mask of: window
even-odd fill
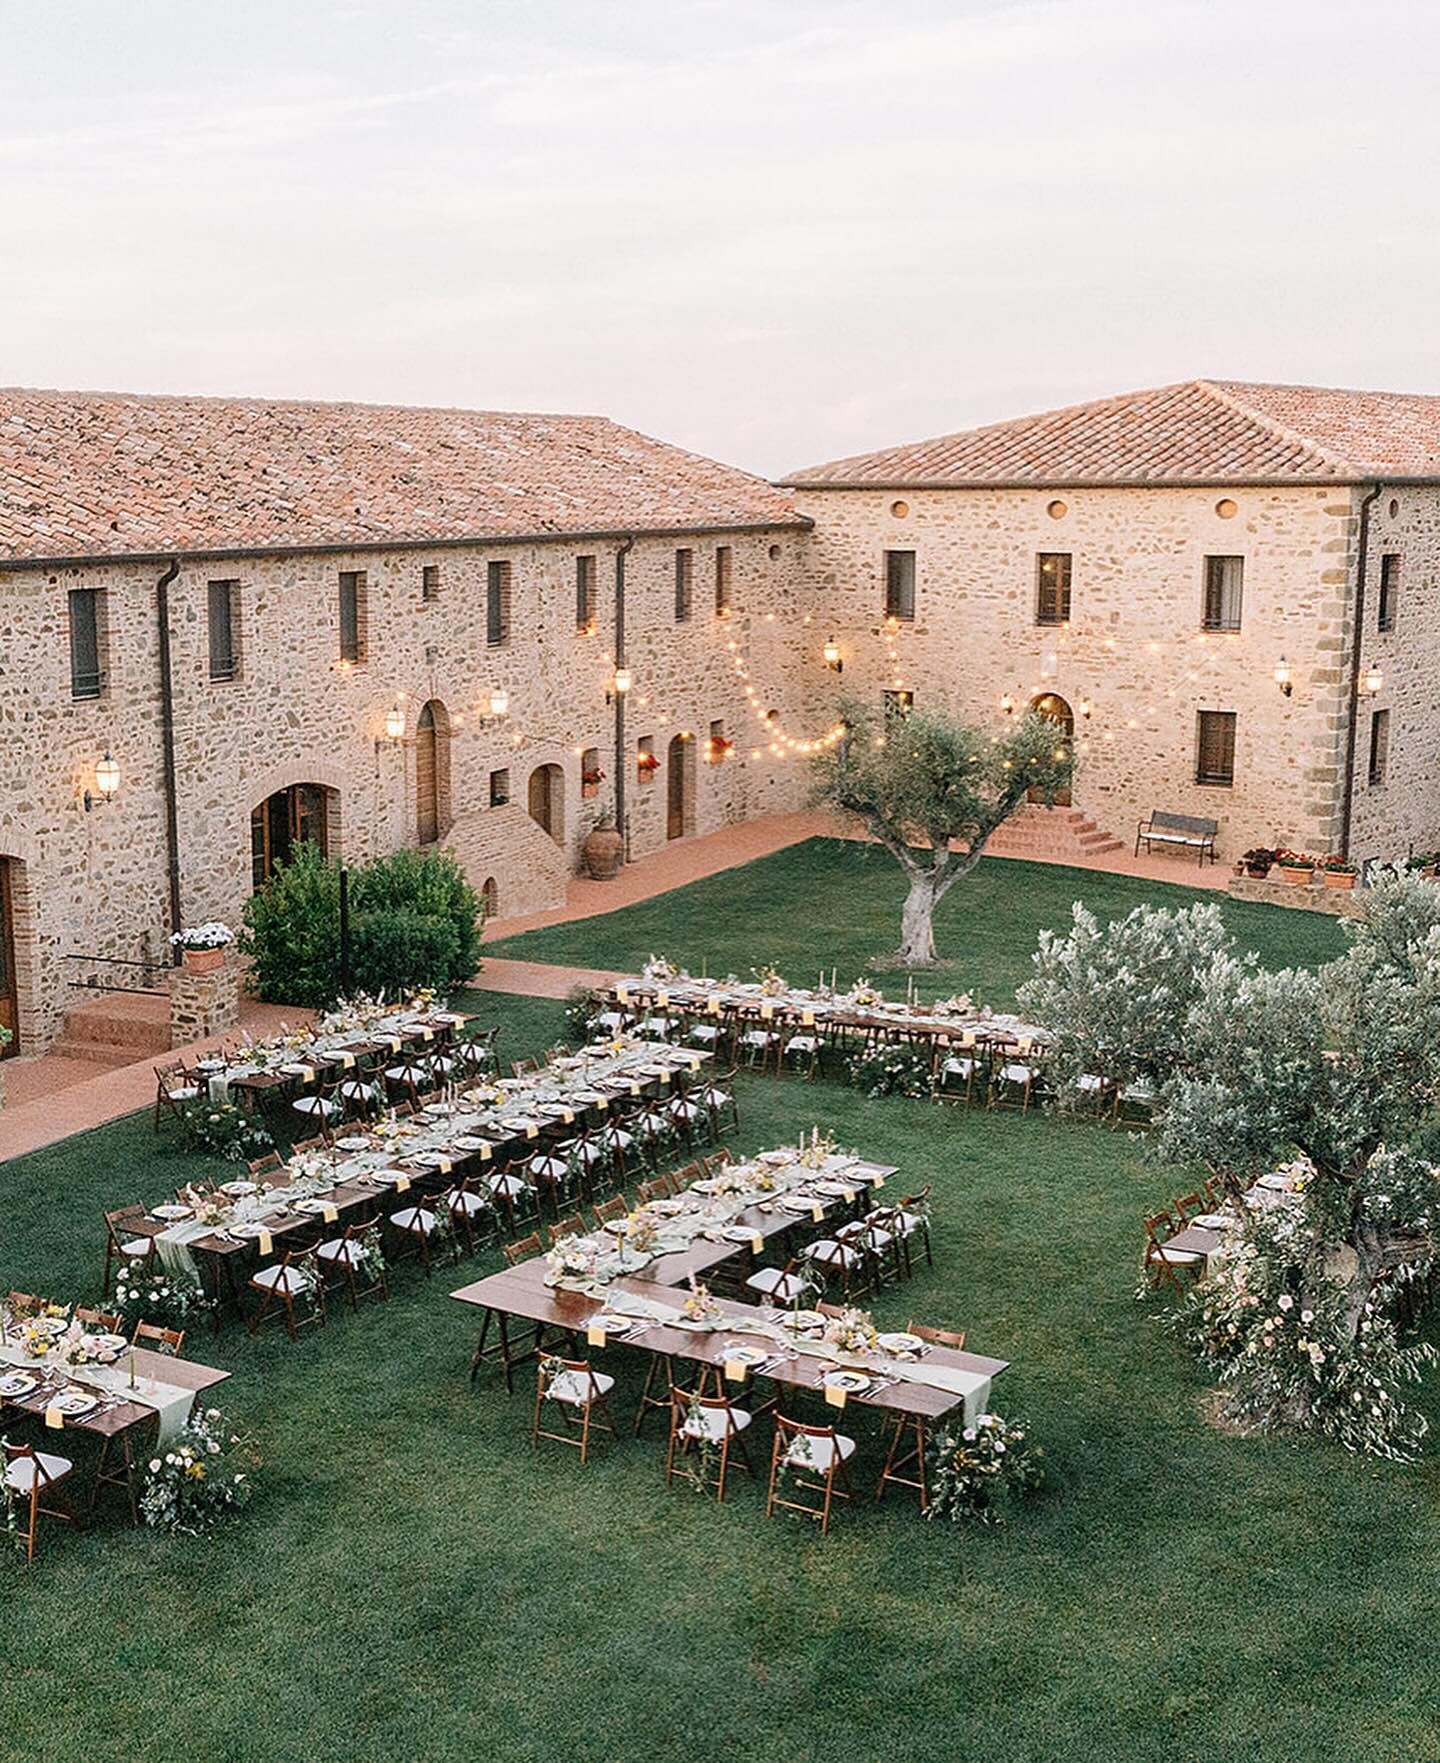
[[[232,681],[238,674],[237,621],[238,582],[230,580],[208,582],[208,623],[209,677],[215,681]]]
[[[512,564],[508,561],[490,561],[487,566],[486,639],[488,647],[502,646],[508,642],[510,634]]]
[[[606,775],[602,766],[600,749],[591,747],[583,750],[581,758],[581,790],[582,798],[593,799],[599,795],[601,785]]]
[[[1202,627],[1205,631],[1232,632],[1241,630],[1244,559],[1238,556],[1206,556],[1205,561],[1204,592]]]
[[[912,713],[914,702],[914,695],[912,691],[904,690],[886,690],[883,694],[883,710],[886,721],[907,717]]]
[[[720,765],[733,750],[733,742],[727,734],[726,723],[722,718],[710,721],[706,755],[707,763]]]
[[[71,680],[72,697],[76,699],[92,699],[100,697],[104,681],[101,663],[102,611],[102,589],[74,589],[68,595]]]
[[[722,617],[730,615],[732,601],[732,548],[728,545],[717,546],[715,554],[714,609],[716,615]]]
[[[1391,631],[1395,628],[1400,578],[1400,556],[1396,553],[1385,553],[1381,559],[1377,614],[1377,629],[1381,632]]]
[[[1387,770],[1390,716],[1389,710],[1376,710],[1371,717],[1368,771],[1369,786],[1373,788],[1384,784]]]
[[[683,547],[675,552],[675,618],[677,622],[686,621],[691,617],[693,585],[693,550]]]
[[[366,582],[364,572],[340,572],[339,582],[340,660],[351,665],[361,664],[365,659],[366,616],[365,597]]]
[[[1197,720],[1196,782],[1203,785],[1232,785],[1234,780],[1236,714],[1232,712],[1200,711]]]
[[[508,768],[489,772],[489,802],[492,807],[505,806],[510,800],[510,774]]]
[[[322,856],[328,854],[330,837],[330,794],[322,785],[302,783],[280,790],[252,809],[252,887],[258,891],[273,874],[277,864],[288,864],[293,860],[296,845],[302,842],[314,843]]]
[[[884,553],[885,575],[885,592],[884,609],[886,617],[913,622],[915,615],[916,553],[912,550],[889,550]]]
[[[576,628],[578,633],[590,634],[595,630],[597,621],[597,560],[595,555],[577,555],[575,584],[576,590]]]
[[[661,763],[655,751],[654,737],[649,736],[639,738],[636,748],[637,777],[640,783],[646,785],[653,784]]]
[[[1039,625],[1063,625],[1070,621],[1071,607],[1072,553],[1041,553],[1037,560],[1037,590],[1035,622]]]
[[[423,602],[430,603],[438,599],[440,590],[440,565],[424,565],[422,569],[421,594]]]

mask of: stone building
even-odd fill
[[[1074,732],[1077,806],[1126,840],[1152,807],[1215,818],[1222,858],[1263,842],[1372,857],[1440,845],[1440,767],[1431,686],[1440,642],[1440,399],[1194,381],[797,471],[779,487],[595,418],[41,392],[0,393],[0,1014],[28,1052],[54,1039],[77,978],[145,982],[176,925],[239,917],[248,893],[303,836],[350,861],[413,844],[451,847],[501,916],[558,903],[595,809],[623,804],[631,854],[801,802],[807,752],[834,727],[841,693],[952,707],[988,723],[1036,704]]]
[[[838,648],[845,687],[948,705],[983,723],[1038,705],[1074,732],[1077,760],[1073,803],[1128,843],[1151,808],[1215,819],[1222,859],[1263,843],[1370,858],[1440,847],[1440,715],[1432,686],[1440,656],[1440,398],[1194,380],[815,466],[782,479],[811,520],[806,596]]]
[[[801,669],[824,670],[796,639],[803,520],[770,484],[595,418],[27,392],[0,394],[0,1015],[30,1052],[54,1039],[77,978],[143,985],[146,963],[166,961],[172,925],[238,919],[249,891],[305,835],[352,862],[411,843],[451,846],[502,915],[558,904],[595,809],[614,804],[617,768],[623,770],[631,852],[792,805],[804,781],[780,717]],[[623,569],[624,651],[617,651],[618,570]],[[617,719],[617,661],[633,680]]]

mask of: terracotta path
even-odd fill
[[[485,928],[488,941],[555,924],[611,912],[814,837],[857,837],[820,812],[797,812],[733,826],[695,839],[680,841],[625,867],[613,882],[601,883],[579,877],[569,882],[565,906],[494,921]],[[52,1054],[7,1062],[4,1072],[9,1103],[0,1112],[0,1162],[119,1118],[154,1102],[154,1056],[108,1070],[88,1062]],[[576,985],[601,986],[620,976],[610,972],[488,957],[473,985],[494,992],[563,999]],[[1202,871],[1186,861],[1154,857],[1135,859],[1123,851],[1087,858],[1048,853],[1043,861],[1194,887],[1224,889],[1229,867],[1211,864]],[[258,1036],[273,1032],[279,1021],[302,1022],[306,1012],[246,1002],[241,1023]],[[187,1057],[205,1052],[227,1036],[186,1048]]]

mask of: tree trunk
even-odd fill
[[[909,889],[902,912],[902,939],[898,957],[902,964],[909,966],[933,965],[936,959],[932,919],[939,891],[932,873],[911,874]]]

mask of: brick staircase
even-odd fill
[[[987,845],[987,854],[1001,857],[1084,864],[1101,857],[1129,851],[1125,843],[1103,829],[1083,811],[1060,807],[1050,808],[1026,802],[996,833]]]
[[[170,1046],[169,1005],[167,996],[107,993],[68,1008],[60,1038],[50,1050],[61,1057],[112,1068],[167,1054]]]

